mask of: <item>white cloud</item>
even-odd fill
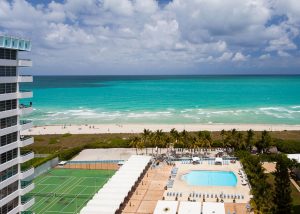
[[[259,59],[262,60],[266,60],[271,58],[271,55],[269,54],[264,54],[260,56]]]
[[[236,62],[245,61],[247,60],[247,57],[242,54],[241,52],[237,52],[232,59],[232,61]]]
[[[97,68],[101,72],[109,73],[110,68],[126,72],[126,68],[137,72],[143,67],[153,67],[168,70],[191,67],[197,68],[212,65],[222,66],[224,64],[248,66],[248,61],[255,64],[255,60],[261,63],[264,59],[264,66],[275,65],[278,57],[293,56],[286,58],[290,63],[298,66],[299,54],[297,40],[300,34],[299,30],[300,16],[298,0],[194,0],[174,0],[164,7],[159,7],[157,0],[66,0],[60,3],[53,1],[48,4],[33,5],[24,0],[0,0],[0,32],[21,35],[32,38],[33,42],[33,58],[36,59],[35,65],[49,67],[41,70],[53,70],[53,61],[57,56],[62,60],[56,60],[57,67],[63,69],[69,68],[65,62],[72,61],[78,71],[88,68]],[[279,22],[272,22],[273,16],[287,16]]]
[[[104,9],[108,10],[114,13],[119,15],[123,15],[128,16],[133,14],[133,9],[134,9],[131,1],[127,0],[104,0]]]
[[[158,10],[158,5],[156,1],[154,0],[135,0],[134,3],[134,7],[137,12],[143,13],[152,14]]]

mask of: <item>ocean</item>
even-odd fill
[[[215,124],[300,124],[300,76],[34,76],[34,83],[22,83],[21,89],[33,90],[34,95],[33,99],[23,100],[25,104],[33,101],[34,112],[25,118],[33,120],[35,125],[66,124],[125,124],[129,123],[140,124]]]

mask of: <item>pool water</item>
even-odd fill
[[[233,172],[231,171],[214,171],[198,170],[194,170],[190,172],[189,173],[182,176],[182,179],[187,182],[188,185],[197,186],[228,186],[232,187],[236,186],[237,182],[237,178]]]

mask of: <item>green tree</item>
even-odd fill
[[[180,135],[178,131],[174,128],[170,130],[170,135],[173,143],[172,144],[173,147],[178,147],[178,143],[180,140]]]
[[[138,150],[141,146],[141,138],[139,136],[135,136],[130,139],[130,144],[129,144],[131,147],[136,149],[136,154],[138,154]]]
[[[246,147],[243,133],[242,132],[238,132],[236,135],[236,140],[237,144],[236,147],[241,150],[245,149]]]
[[[280,155],[278,158],[276,166],[276,170],[274,174],[275,176],[275,193],[274,198],[275,210],[274,214],[290,214],[292,209],[292,203],[291,192],[289,175],[288,170],[288,165],[287,160],[286,160]]]
[[[269,147],[271,145],[272,141],[271,135],[265,130],[262,132],[261,139],[256,143],[257,149],[258,147],[259,152],[266,152],[266,151]]]
[[[247,132],[246,141],[245,139],[246,146],[246,150],[251,151],[252,147],[254,143],[254,137],[255,135],[253,130],[251,129],[250,128]]]
[[[146,149],[146,154],[148,153],[147,150],[148,146],[149,148],[150,143],[151,131],[148,129],[144,129],[142,135],[142,140]]]
[[[189,133],[185,130],[184,129],[181,133],[180,131],[180,140],[184,148],[189,148],[190,138],[190,137]]]
[[[154,133],[153,139],[154,141],[154,146],[158,148],[160,148],[160,151],[161,151],[161,148],[164,147],[165,147],[165,133],[162,132],[162,129],[158,130]]]

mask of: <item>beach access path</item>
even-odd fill
[[[58,125],[36,126],[21,133],[24,135],[35,135],[58,134],[63,134],[67,133],[74,134],[90,134],[113,133],[141,133],[144,129],[148,129],[152,131],[156,131],[157,129],[161,129],[165,132],[169,132],[173,127],[179,131],[185,130],[190,131],[197,131],[201,130],[216,131],[236,129],[238,131],[245,131],[251,129],[255,131],[261,131],[265,130],[270,131],[285,131],[283,130],[293,131],[300,130],[300,125],[270,124],[92,124],[78,125],[68,124],[66,125]]]

